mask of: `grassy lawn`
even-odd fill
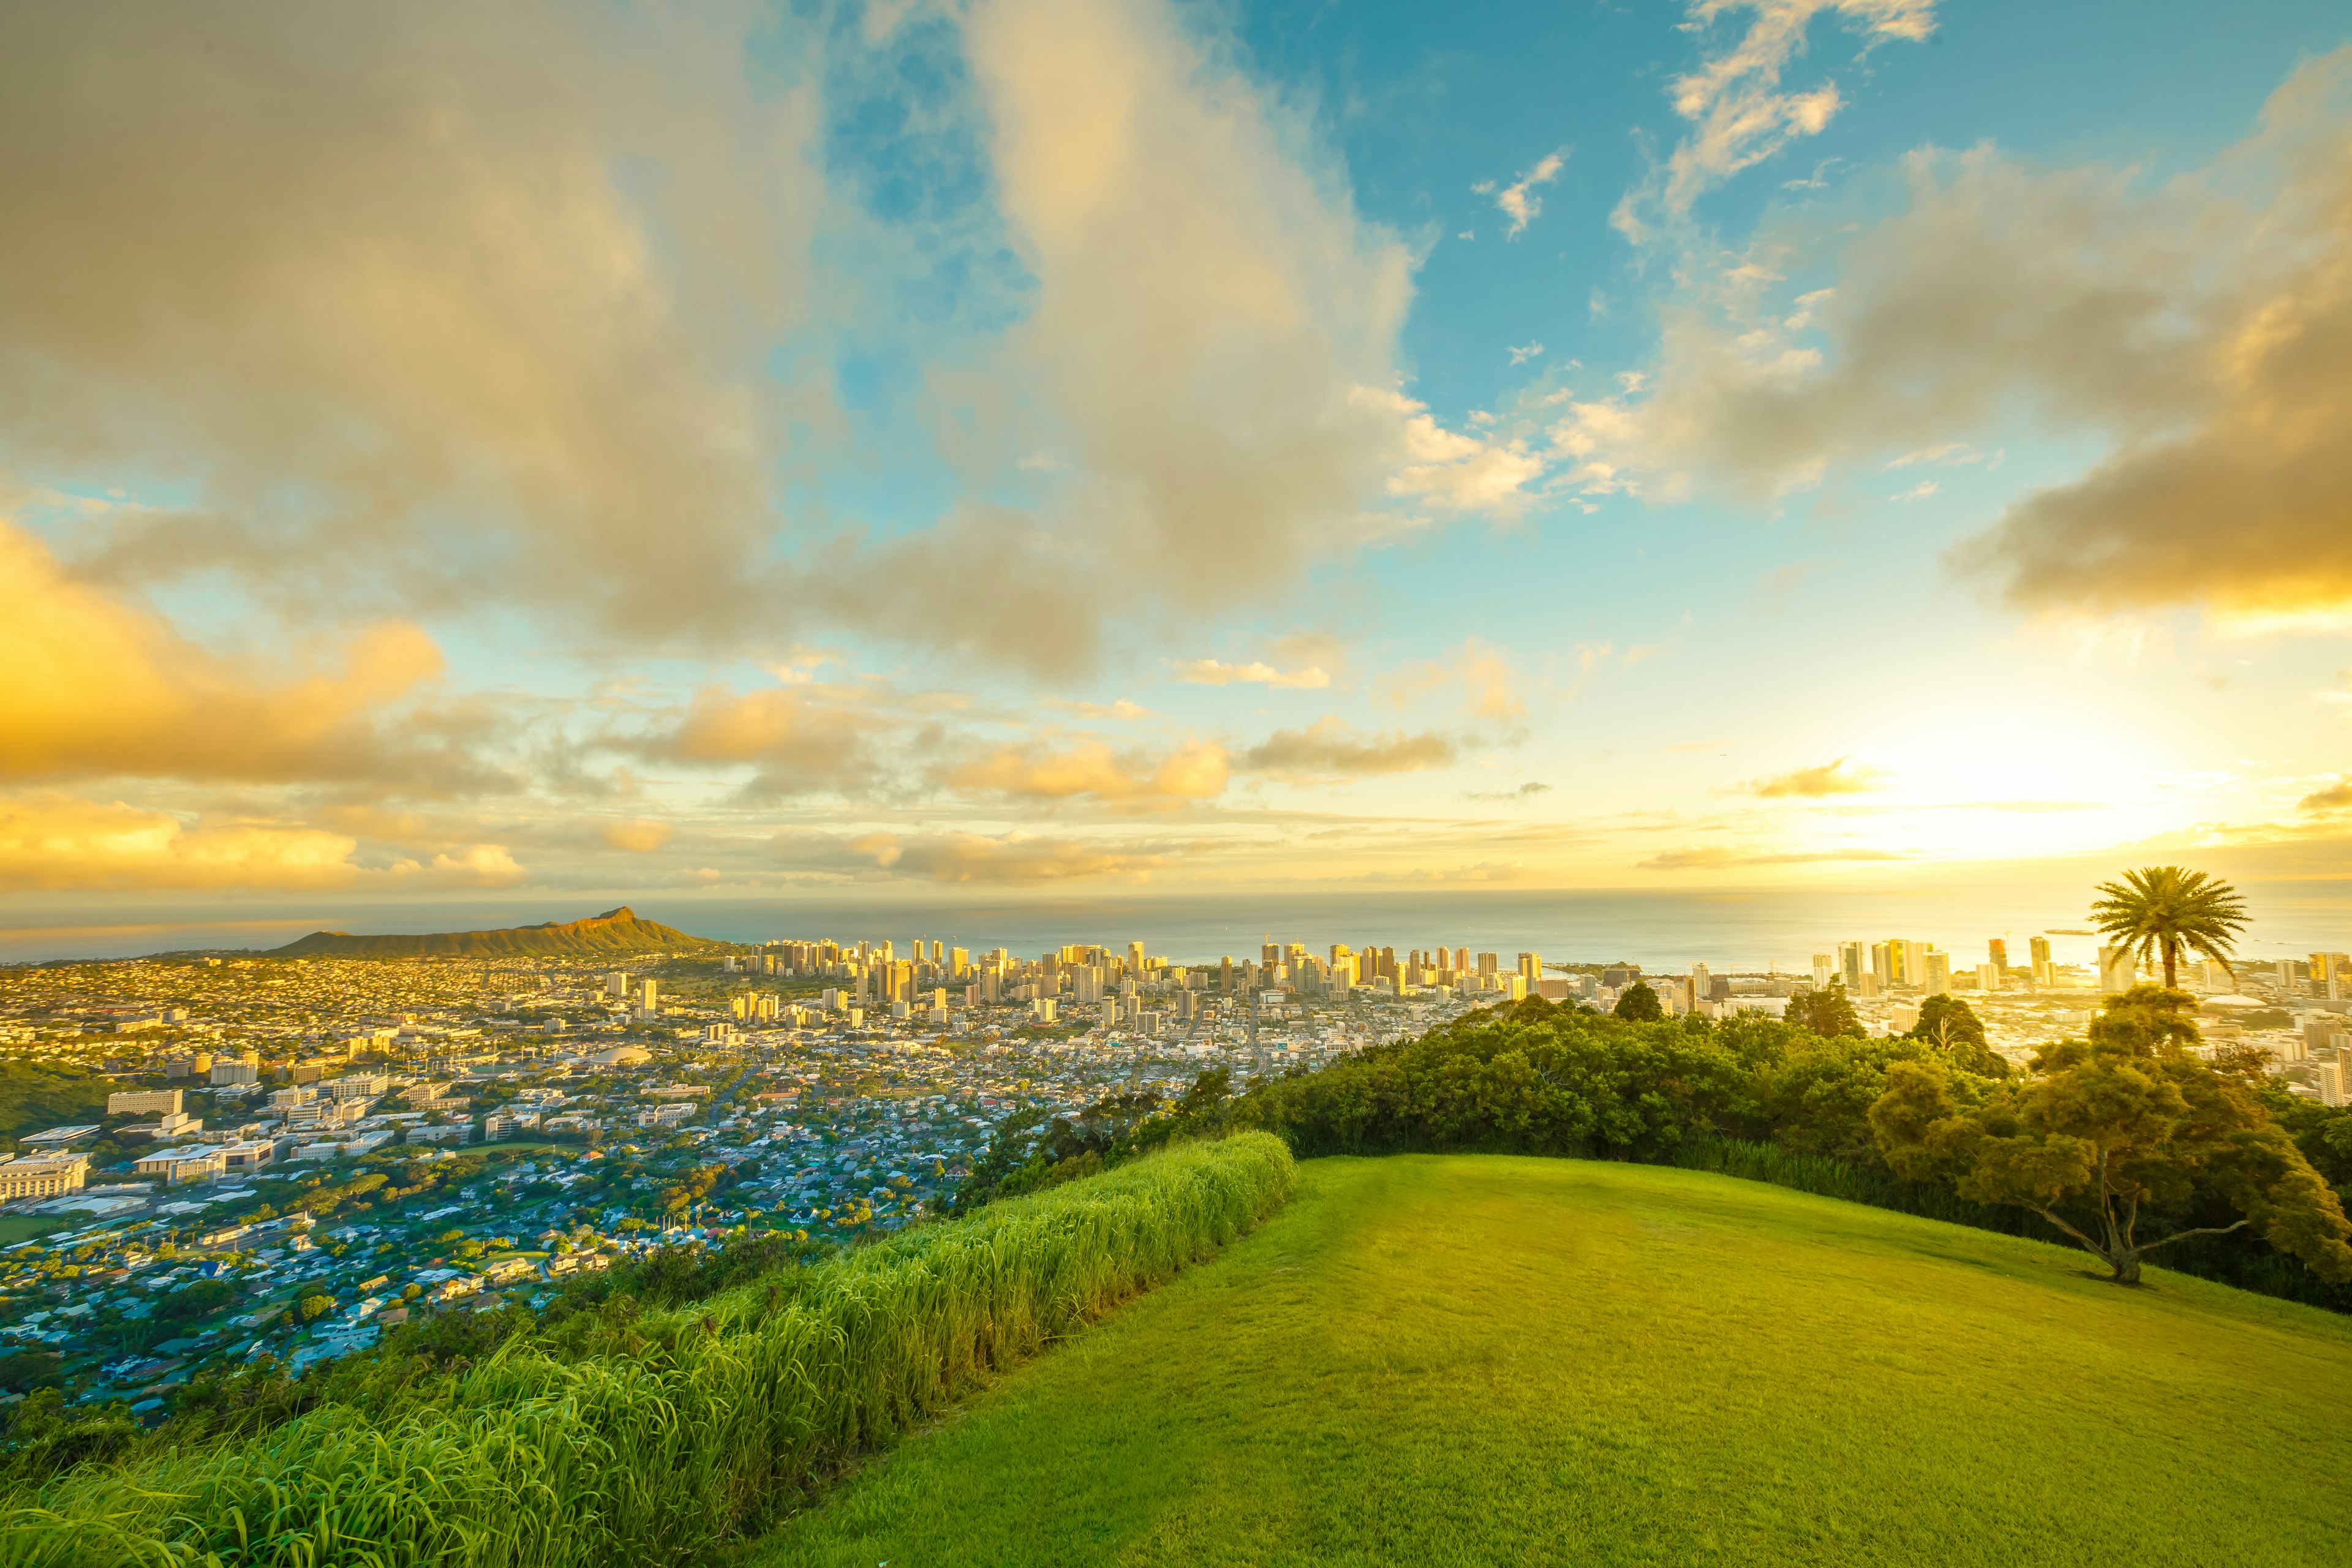
[[[1523,1158],[1412,1158],[1307,1162],[1297,1196],[1263,1229],[1059,1348],[845,1481],[829,1502],[742,1552],[741,1565],[1416,1563],[2343,1563],[2352,1510],[2352,1321],[2158,1271],[2137,1291],[2085,1278],[2084,1255],[1713,1175],[1652,1167]]]
[[[87,1221],[91,1215],[48,1216],[29,1215],[0,1215],[0,1245],[9,1245],[36,1238],[66,1226],[70,1220],[76,1223]]]

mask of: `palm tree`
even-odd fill
[[[2166,988],[2177,988],[2178,962],[2183,948],[2221,963],[2235,978],[2229,952],[2249,917],[2243,901],[2230,883],[2174,865],[2128,871],[2122,882],[2101,883],[2095,890],[2104,896],[2092,908],[2092,920],[2102,934],[2132,951],[2141,963],[2160,952]]]

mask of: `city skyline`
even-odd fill
[[[0,174],[20,240],[0,255],[0,958],[258,944],[289,925],[397,930],[462,906],[577,913],[623,900],[701,910],[1202,896],[1247,923],[1264,894],[1748,890],[1967,901],[2000,881],[2085,888],[2129,864],[2188,861],[2240,882],[2282,947],[2337,947],[2352,862],[2352,475],[2330,431],[2352,413],[2344,256],[2352,49],[2339,8],[2287,1],[2229,9],[1830,0],[1480,11],[990,0],[794,9],[142,12],[137,26],[35,7],[0,22]],[[2017,898],[2021,918],[2074,924],[2053,900]]]

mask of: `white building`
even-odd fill
[[[223,1174],[226,1169],[220,1148],[189,1145],[158,1152],[143,1156],[137,1161],[135,1170],[139,1175],[158,1178],[169,1185],[214,1180]]]
[[[0,1203],[25,1198],[62,1196],[83,1190],[89,1163],[85,1156],[59,1154],[11,1160],[0,1163]]]

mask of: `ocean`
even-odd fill
[[[268,948],[320,928],[367,932],[466,930],[579,918],[626,900],[641,916],[706,936],[750,942],[777,937],[940,942],[981,952],[1000,946],[1026,956],[1075,942],[1121,947],[1140,939],[1150,952],[1188,964],[1255,954],[1263,942],[1299,942],[1318,953],[1332,943],[1501,952],[1538,952],[1546,961],[1631,962],[1665,972],[1703,961],[1717,970],[1808,969],[1813,954],[1833,952],[1838,941],[1902,937],[1937,943],[1962,968],[1983,961],[1988,938],[2006,938],[2012,963],[2025,963],[2027,938],[2047,932],[2060,962],[2088,962],[2098,942],[2087,933],[2088,888],[2072,879],[2042,885],[1657,892],[1623,890],[1426,889],[1339,893],[1290,891],[878,900],[802,895],[787,899],[658,891],[339,907],[333,896],[271,908],[236,906],[176,919],[121,906],[83,906],[77,920],[0,929],[0,961],[127,955],[193,948]],[[2240,951],[2254,961],[2352,948],[2352,910],[2337,883],[2241,883],[2256,919]]]

